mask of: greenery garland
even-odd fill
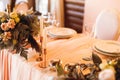
[[[92,57],[87,57],[83,58],[83,60],[88,61],[90,61],[90,63],[81,63],[69,64],[69,63],[67,64],[63,67],[61,63],[60,64],[60,60],[56,62],[54,61],[51,62],[52,67],[56,66],[55,67],[55,71],[57,71],[58,79],[59,80],[99,80],[99,74],[103,71],[107,70],[111,70],[112,71],[114,75],[111,76],[110,74],[112,73],[107,73],[105,74],[105,72],[103,77],[103,74],[100,80],[102,80],[104,76],[107,75],[107,78],[108,78],[109,75],[109,79],[108,79],[105,80],[110,80],[110,79],[113,80],[112,78],[114,77],[115,79],[115,80],[116,80],[120,80],[120,58],[116,58],[109,60],[105,61],[107,62],[102,62],[102,60],[97,54],[93,53],[92,52]],[[85,71],[88,70],[89,72],[85,74],[84,71]],[[51,69],[52,71],[52,68]]]

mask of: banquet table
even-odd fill
[[[26,60],[18,54],[13,54],[9,52],[7,51],[9,50],[1,50],[0,53],[0,80],[56,80],[57,76],[57,73],[49,70],[49,68],[40,68],[40,62],[35,60],[38,56],[38,53],[37,53],[32,49],[31,48],[27,51],[29,51],[28,57],[29,56],[28,60]],[[67,64],[68,63],[72,63],[85,62],[81,59],[85,57],[90,57],[92,53],[92,47],[94,43],[100,41],[100,40],[92,38],[92,37],[81,34],[78,34],[68,39],[52,39],[48,40],[47,45],[47,65],[48,65],[50,60],[59,59],[61,60],[63,65]],[[103,58],[101,59],[105,59],[107,58],[102,55],[99,56]]]

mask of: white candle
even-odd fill
[[[44,49],[46,49],[47,43],[47,35],[46,26],[44,29],[43,41],[44,39],[43,43],[44,41]]]
[[[40,36],[43,36],[43,30],[44,22],[43,24],[44,20],[42,15],[40,18]]]

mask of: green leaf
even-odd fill
[[[32,48],[36,50],[36,51],[41,53],[42,52],[41,49],[40,45],[39,45],[33,37],[34,36],[29,35],[28,41],[31,45]]]
[[[115,64],[119,67],[117,68],[120,68],[120,58],[117,59],[117,64]]]
[[[89,57],[83,57],[85,58],[81,58],[86,61],[89,61],[93,60]]]
[[[61,64],[59,62],[57,65],[56,63],[57,75],[59,76],[64,75],[64,70]]]
[[[16,28],[13,32],[12,30],[13,39],[17,39],[16,40],[18,39],[19,32]]]
[[[22,50],[20,54],[20,56],[24,57],[27,61],[27,54],[28,52],[24,50]]]
[[[98,67],[100,66],[98,65],[102,63],[102,62],[101,58],[96,54],[92,53],[92,59],[94,64]]]

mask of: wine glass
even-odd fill
[[[50,27],[48,26],[52,25],[52,20],[53,20],[50,12],[49,11],[47,15],[44,15],[44,26],[46,27]]]
[[[52,24],[53,26],[59,28],[60,23],[58,22],[60,21],[54,20],[53,19]]]
[[[56,27],[58,28],[60,23],[59,22],[57,19],[56,21],[55,12],[52,13],[48,12],[47,19],[47,24],[48,22],[49,26]]]
[[[90,26],[84,25],[83,29],[83,33],[85,33],[85,35],[90,36],[92,36],[92,28]]]

